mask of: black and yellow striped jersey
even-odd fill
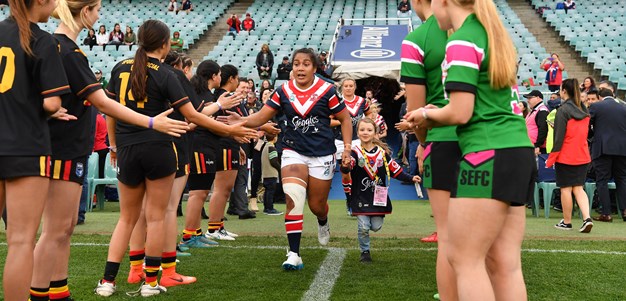
[[[34,55],[30,56],[24,52],[20,44],[19,29],[15,21],[10,17],[0,23],[0,156],[34,156],[49,155],[51,151],[50,144],[50,137],[47,120],[48,116],[43,109],[44,98],[63,95],[71,92],[68,83],[59,54],[57,41],[48,33],[43,31],[35,24],[31,23],[31,48]]]
[[[91,94],[101,89],[101,85],[96,79],[89,66],[88,60],[86,56],[80,49],[73,40],[63,34],[54,34],[55,39],[58,41],[62,60],[66,74],[72,93],[68,94],[62,96],[62,105],[70,114],[79,118],[74,121],[69,121],[49,120],[52,149],[52,155],[54,159],[67,160],[89,155],[92,151],[94,138],[91,132],[91,126],[95,119],[91,105],[86,99]]]
[[[154,58],[149,58],[147,62],[147,82],[146,89],[147,99],[139,100],[134,99],[131,89],[131,68],[135,60],[131,59],[124,60],[120,62],[113,68],[110,81],[106,90],[108,96],[123,105],[139,113],[149,116],[155,116],[172,107],[176,109],[190,101],[175,74],[169,70],[158,60]],[[118,147],[153,141],[172,141],[171,137],[153,130],[128,124],[118,120],[116,127],[116,138]]]

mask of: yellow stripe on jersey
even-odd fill
[[[176,165],[178,171],[178,162],[179,162],[177,149],[173,141],[172,144],[173,148],[176,158]]]
[[[228,170],[228,165],[227,154],[227,150],[225,149],[223,149],[223,165],[224,171]]]
[[[196,164],[196,170],[198,174],[201,174],[202,172],[201,166],[199,160],[198,152],[194,152],[194,156]]]
[[[45,177],[46,177],[46,156],[40,156],[40,176]]]
[[[55,160],[54,163],[53,179],[60,179],[60,174],[62,163],[62,161],[60,160]]]

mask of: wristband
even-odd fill
[[[422,118],[423,116],[424,120],[428,120],[429,119],[426,111],[428,110],[426,109],[422,109]]]
[[[421,142],[418,144],[424,148],[426,148],[428,145],[428,143],[421,143]]]
[[[152,117],[149,118],[149,123],[148,127],[149,129],[153,129],[154,122],[154,118]]]
[[[221,104],[220,105],[219,101],[214,102],[216,103],[219,109],[219,110],[223,110],[223,108]]]
[[[109,146],[108,149],[112,152],[116,153],[117,149],[115,146]]]

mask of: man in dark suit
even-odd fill
[[[599,95],[602,100],[590,106],[590,112],[591,117],[590,124],[594,136],[591,153],[593,166],[595,170],[596,178],[597,188],[602,209],[602,215],[593,218],[598,221],[611,222],[611,202],[609,194],[608,183],[612,177],[615,181],[619,205],[620,209],[624,210],[621,214],[625,222],[626,220],[626,103],[616,99],[614,96],[615,87],[613,83],[609,81],[603,81],[599,86]]]

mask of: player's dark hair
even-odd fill
[[[173,67],[175,67],[179,66],[182,62],[180,55],[175,51],[174,50],[170,50],[170,52],[169,52],[164,60],[164,63],[169,65]]]
[[[179,53],[180,58],[182,62],[182,67],[183,69],[189,67],[191,67],[193,64],[193,60],[189,56],[185,54],[181,54]]]
[[[135,99],[142,100],[147,97],[146,88],[147,67],[148,59],[147,52],[151,52],[157,50],[165,45],[169,42],[170,31],[166,24],[157,20],[148,20],[141,25],[138,31],[138,43],[139,47],[136,52],[131,72],[131,88]]]
[[[220,66],[215,61],[209,60],[205,60],[200,63],[197,68],[194,76],[192,77],[191,82],[197,94],[202,94],[208,91],[208,81],[215,75],[219,74],[220,70]]]
[[[226,85],[231,78],[234,78],[238,76],[238,71],[236,67],[232,65],[228,64],[221,66],[221,78],[220,87],[222,87]]]
[[[314,68],[317,69],[317,67],[320,63],[319,57],[318,56],[314,50],[310,48],[303,48],[294,51],[291,61],[293,62],[294,61],[297,54],[302,54],[307,55],[313,64]]]
[[[32,5],[35,0],[9,0],[9,6],[11,15],[17,25],[19,30],[20,44],[25,53],[29,56],[33,56],[31,45],[31,40],[32,32],[30,28],[30,22],[28,19],[28,12]]]
[[[562,82],[561,88],[566,91],[568,96],[574,103],[577,107],[582,108],[581,101],[579,86],[578,80],[575,78],[568,78]]]

